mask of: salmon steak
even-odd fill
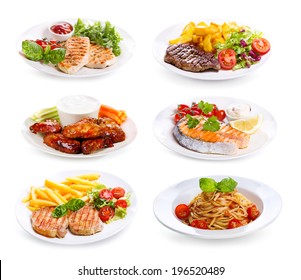
[[[67,215],[60,218],[56,218],[52,217],[52,213],[55,207],[47,207],[39,209],[33,212],[31,216],[31,221],[33,229],[38,233],[44,236],[52,238],[59,237],[57,238],[62,238],[66,236],[68,225],[68,219]]]
[[[103,229],[103,225],[99,217],[98,212],[93,206],[89,205],[86,205],[77,211],[71,213],[69,217],[69,228],[72,233],[76,235],[82,235],[86,236],[95,234],[95,233],[99,232]]]
[[[111,49],[99,45],[91,44],[90,49],[90,56],[89,61],[85,66],[89,68],[91,68],[102,69],[110,66],[116,62],[116,58]]]
[[[66,50],[66,54],[64,60],[58,63],[58,67],[61,71],[66,73],[69,74],[73,74],[77,72],[78,71],[89,62],[90,56],[90,39],[87,37],[72,37],[68,39],[67,40],[65,46]]]
[[[199,118],[200,122],[197,126],[193,128],[189,128],[187,124],[187,118],[183,117],[176,125],[173,130],[173,134],[179,144],[188,149],[198,152],[202,153],[217,154],[229,155],[236,154],[239,149],[243,149],[248,147],[250,139],[250,135],[233,128],[228,124],[222,122],[219,130],[214,132],[208,131],[203,130],[203,125],[206,120],[203,117]]]

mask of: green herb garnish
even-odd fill
[[[82,208],[85,204],[85,203],[83,200],[75,198],[71,199],[71,200],[64,204],[57,206],[52,213],[52,217],[57,218],[58,218],[62,217],[68,213],[68,210],[72,211],[76,211]]]
[[[217,118],[216,116],[211,116],[213,117],[208,118],[204,124],[203,126],[203,130],[205,131],[209,131],[214,132],[219,130],[220,128],[220,123]]]
[[[188,118],[187,125],[189,129],[194,128],[198,125],[200,121],[196,118],[194,118],[189,114],[187,114],[186,116],[187,120]]]
[[[229,177],[223,179],[219,182],[216,182],[214,179],[210,178],[200,178],[199,181],[199,185],[202,191],[205,192],[212,192],[216,191],[225,192],[233,192],[236,187],[238,183],[233,179]]]
[[[207,102],[205,102],[201,100],[198,104],[198,106],[202,111],[205,114],[207,114],[213,111],[214,105]]]

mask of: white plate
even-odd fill
[[[155,135],[162,144],[168,148],[180,154],[194,158],[210,160],[224,160],[240,158],[250,155],[258,151],[267,145],[275,137],[277,129],[276,123],[272,115],[260,106],[248,101],[226,97],[217,97],[210,96],[206,97],[199,97],[186,101],[174,104],[166,108],[156,116],[153,126]],[[174,127],[173,116],[174,115],[178,104],[186,104],[190,105],[192,101],[197,102],[201,100],[207,102],[216,104],[219,109],[225,109],[230,105],[234,103],[246,103],[250,105],[252,110],[252,114],[263,114],[263,122],[259,130],[251,136],[250,142],[248,148],[244,149],[239,149],[238,153],[234,155],[203,154],[187,149],[180,145],[173,135],[172,131]]]
[[[43,143],[43,138],[41,134],[35,134],[30,131],[29,128],[34,122],[29,118],[24,121],[22,128],[22,133],[25,138],[29,144],[42,151],[51,154],[58,156],[64,157],[75,158],[87,158],[98,157],[106,155],[116,151],[130,144],[135,138],[137,134],[137,129],[135,123],[129,118],[120,126],[124,131],[126,135],[126,139],[123,141],[118,143],[114,143],[114,147],[102,149],[96,152],[86,155],[82,154],[70,154],[61,152],[54,149],[50,147]]]
[[[36,233],[32,228],[30,218],[32,212],[27,209],[26,205],[22,203],[22,199],[28,194],[29,190],[23,192],[22,196],[18,200],[15,207],[16,217],[19,223],[23,229],[33,236],[37,238],[47,242],[65,245],[69,245],[86,244],[95,242],[103,240],[108,238],[116,234],[126,227],[132,220],[136,212],[137,204],[136,197],[134,192],[130,185],[121,179],[114,175],[108,173],[92,170],[71,170],[69,171],[64,171],[56,174],[50,175],[47,178],[54,181],[61,181],[68,177],[76,176],[81,174],[98,173],[100,174],[100,182],[108,187],[114,187],[119,186],[123,187],[126,191],[132,193],[130,198],[131,204],[127,211],[127,216],[123,219],[118,220],[113,222],[109,224],[104,224],[104,227],[102,231],[93,235],[89,236],[81,236],[73,235],[69,230],[64,238],[48,238]],[[37,187],[42,186],[46,178],[36,178],[36,182],[33,182],[33,186]]]
[[[169,27],[162,31],[155,39],[153,45],[153,53],[158,62],[166,68],[171,71],[179,75],[195,79],[204,80],[224,80],[237,78],[246,75],[262,66],[267,60],[271,52],[263,56],[262,57],[259,63],[253,65],[249,68],[241,69],[235,71],[229,70],[231,71],[222,70],[218,71],[206,71],[198,73],[191,72],[180,69],[168,63],[164,62],[164,58],[166,50],[169,44],[168,45],[169,40],[174,39],[179,37],[187,23],[181,23]],[[209,22],[213,21],[218,23],[223,21],[209,20],[204,21],[209,23]]]
[[[17,50],[20,55],[24,61],[34,68],[45,73],[57,76],[72,78],[77,78],[99,76],[109,73],[118,69],[124,64],[132,57],[135,45],[133,38],[125,31],[119,27],[115,26],[117,31],[123,39],[120,43],[121,51],[121,55],[117,57],[116,63],[109,67],[102,69],[93,69],[84,67],[74,74],[68,74],[64,73],[59,70],[53,65],[49,64],[45,64],[38,62],[32,61],[26,58],[22,52],[22,41],[28,39],[33,40],[45,38],[49,38],[48,27],[51,23],[60,21],[59,20],[55,20],[40,24],[29,29],[20,36],[17,41]],[[74,24],[77,22],[77,18],[71,19],[66,19],[62,20]],[[94,20],[88,20],[92,22],[96,20]]]
[[[278,193],[268,186],[260,182],[246,178],[234,176],[229,176],[238,182],[237,190],[255,203],[261,213],[257,219],[248,225],[229,230],[203,230],[191,227],[182,223],[174,214],[174,210],[177,205],[182,203],[187,204],[201,191],[199,187],[199,177],[186,180],[172,186],[160,193],[155,199],[153,208],[155,216],[162,224],[170,229],[180,233],[203,239],[225,239],[238,237],[246,235],[263,228],[271,223],[276,219],[280,212],[282,207],[282,200]],[[204,177],[209,177],[219,181],[228,176],[217,175],[219,176],[201,176]]]

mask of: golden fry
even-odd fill
[[[69,177],[65,179],[68,181],[70,181],[75,184],[81,184],[89,186],[93,186],[92,187],[100,184],[98,183],[100,182],[92,181],[91,181],[77,177]]]
[[[46,200],[40,199],[34,199],[36,200],[31,200],[29,204],[31,206],[57,206],[58,204],[54,202]]]
[[[64,203],[56,194],[52,189],[48,188],[46,188],[45,191],[51,200],[52,201],[58,204],[59,205],[64,204]]]
[[[93,173],[89,174],[85,174],[77,176],[76,177],[87,180],[91,181],[98,180],[100,178],[100,174],[96,173]],[[126,116],[126,115],[125,111],[121,111],[121,113],[120,117],[125,120]]]
[[[47,188],[58,190],[58,191],[64,193],[62,194],[70,193],[75,196],[78,197],[82,196],[81,195],[81,193],[75,190],[74,190],[68,186],[64,184],[60,183],[58,183],[51,181],[47,179],[46,179],[44,183],[45,187],[49,187]]]

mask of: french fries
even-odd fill
[[[43,187],[37,187],[31,186],[28,195],[22,199],[23,203],[27,204],[27,208],[31,211],[35,211],[44,207],[52,206],[56,206],[67,203],[70,199],[75,198],[79,198],[86,202],[88,201],[87,191],[92,190],[92,188],[100,184],[98,180],[100,178],[100,174],[95,173],[91,174],[85,174],[73,177],[68,177],[62,182],[57,182],[47,179],[45,181]]]
[[[181,34],[178,38],[170,40],[168,44],[191,43],[198,45],[204,52],[214,52],[215,50],[214,46],[219,42],[222,43],[231,36],[232,31],[237,31],[242,28],[234,22],[219,24],[212,22],[209,25],[203,21],[196,24],[193,22],[188,23],[184,28]]]

